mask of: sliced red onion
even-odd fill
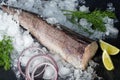
[[[36,46],[31,46],[33,47],[29,47],[23,50],[18,58],[18,63],[17,64],[19,72],[25,77],[26,76],[24,72],[22,70],[20,64],[21,64],[20,59],[23,54],[28,50],[33,49],[39,50],[41,53],[39,54],[45,54],[45,52],[41,49]]]
[[[43,50],[35,46],[31,46],[33,47],[29,47],[23,50],[18,58],[18,63],[17,64],[19,72],[25,77],[25,80],[31,80],[30,71],[30,66],[32,63],[34,61],[38,58],[42,58],[46,59],[49,63],[44,62],[42,63],[38,63],[37,65],[38,67],[33,68],[33,70],[32,75],[33,75],[32,78],[37,77],[42,74],[45,70],[47,64],[48,65],[50,66],[54,69],[55,73],[55,79],[54,80],[58,79],[57,78],[58,71],[58,67],[57,64],[51,56],[47,55],[46,54]],[[39,54],[37,54],[31,57],[28,61],[26,66],[25,73],[22,71],[21,66],[20,58],[24,55],[25,55],[25,52],[31,49],[35,49],[40,51]],[[42,67],[42,65],[46,65],[45,66],[41,72],[35,75],[33,74],[36,72],[36,68],[37,69],[40,67]]]
[[[42,57],[51,62],[51,64],[55,66],[55,67],[58,72],[58,68],[57,64],[51,56],[44,54],[39,54],[37,55],[36,55],[30,58],[26,66],[26,71],[25,69],[26,75],[30,80],[31,76],[30,78],[30,71],[29,73],[30,67],[30,66],[36,57],[37,60],[37,57]],[[38,62],[38,64],[39,64],[39,63]]]
[[[31,76],[31,80],[34,80],[35,75],[34,77],[34,75],[37,69],[42,66],[45,65],[49,65],[52,69],[53,67],[54,72],[55,72],[54,76],[55,76],[53,80],[57,80],[57,78],[58,72],[56,67],[50,63],[39,63],[34,69]]]
[[[34,77],[38,77],[39,76],[45,71],[46,67],[46,64],[42,71],[34,76]],[[33,67],[33,69],[34,69],[34,68]]]

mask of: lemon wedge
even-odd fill
[[[102,60],[104,65],[107,70],[113,70],[114,68],[114,66],[110,57],[106,50],[104,50],[102,56]]]
[[[116,47],[108,43],[103,41],[104,40],[100,40],[100,45],[102,50],[106,50],[109,55],[115,55],[119,53],[120,49],[119,49]]]

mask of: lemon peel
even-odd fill
[[[103,50],[102,59],[104,65],[107,70],[113,70],[114,68],[114,66],[110,57],[106,50]]]
[[[106,50],[109,55],[115,55],[119,53],[120,51],[120,49],[119,49],[116,47],[108,43],[103,41],[104,40],[100,40],[100,45],[102,50]]]

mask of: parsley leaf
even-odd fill
[[[9,70],[11,65],[11,59],[10,54],[12,53],[13,49],[12,41],[10,37],[5,35],[1,41],[0,42],[0,65],[2,68],[3,66],[5,70]]]
[[[94,10],[93,12],[89,13],[82,12],[78,11],[74,11],[64,10],[62,11],[68,12],[64,15],[69,16],[71,16],[70,20],[69,18],[68,20],[75,24],[76,24],[80,27],[83,27],[79,25],[77,21],[76,23],[76,19],[79,19],[84,18],[88,20],[89,23],[90,21],[93,25],[92,28],[93,30],[97,30],[101,32],[105,32],[106,30],[106,28],[103,21],[103,18],[107,16],[111,18],[116,18],[115,14],[113,12],[107,11]]]

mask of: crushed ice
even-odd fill
[[[63,11],[61,10],[69,10],[76,11],[78,6],[79,10],[79,11],[86,12],[90,12],[89,9],[89,7],[87,7],[84,5],[86,3],[85,0],[69,0],[71,1],[65,0],[34,0],[36,1],[32,0],[8,0],[7,3],[8,5],[16,7],[32,12],[36,13],[40,15],[45,18],[48,23],[53,24],[60,24],[65,26],[73,30],[90,38],[94,39],[99,38],[99,39],[104,38],[107,34],[107,36],[112,37],[114,37],[110,35],[113,34],[115,38],[116,36],[117,38],[118,31],[114,26],[109,28],[111,28],[111,30],[107,28],[106,32],[100,32],[96,30],[91,30],[93,29],[88,27],[92,24],[87,24],[86,26],[89,31],[94,33],[92,34],[94,35],[88,35],[90,34],[80,29],[77,25],[73,24],[66,19],[66,16],[65,16]],[[115,9],[112,3],[108,3],[107,5],[107,7],[108,5],[107,10],[114,11]],[[105,24],[110,24],[111,26],[111,22],[114,23],[114,20],[110,21],[109,21]],[[110,18],[106,18],[106,20],[110,20]],[[83,4],[82,6],[79,6],[79,4]],[[81,26],[84,22],[81,24],[80,22]],[[109,33],[110,32],[112,33]]]

